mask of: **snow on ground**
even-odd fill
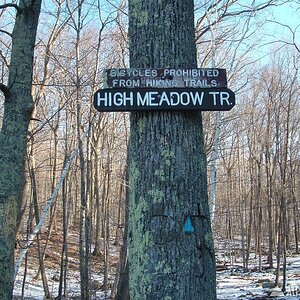
[[[34,278],[37,270],[28,270],[28,273],[26,277],[26,282],[24,286],[24,299],[31,300],[44,300],[44,292],[42,283],[40,279],[38,280]],[[68,273],[67,277],[68,283],[68,295],[67,299],[73,299],[80,300],[80,273],[76,271],[72,271]],[[91,281],[95,286],[95,289],[91,293],[93,299],[101,300],[110,299],[110,291],[108,290],[105,292],[101,286],[103,281],[103,274],[93,274]],[[59,284],[58,280],[59,276],[57,270],[47,270],[49,289],[53,299],[57,296]],[[23,276],[22,272],[17,278],[14,289],[14,299],[21,299],[22,291],[22,284]],[[112,277],[109,277],[110,281],[114,281]]]
[[[217,273],[217,292],[218,300],[232,300],[237,299],[254,300],[271,299],[300,300],[300,255],[290,255],[287,259],[287,287],[285,296],[279,288],[272,288],[275,278],[275,269],[267,269],[264,263],[265,257],[262,261],[262,271],[257,271],[258,261],[253,254],[251,257],[249,267],[249,272],[243,272],[242,262],[239,257],[232,258],[224,249],[217,249],[216,254],[217,266],[219,266]],[[113,283],[117,265],[118,250],[117,246],[112,253],[110,259],[108,282],[108,290],[104,292],[103,281],[103,263],[100,258],[96,258],[92,257],[92,274],[91,283],[93,287],[92,295],[92,299],[96,300],[101,300],[110,299],[110,289]],[[24,287],[24,299],[31,300],[43,300],[44,296],[43,287],[41,279],[35,279],[38,267],[37,256],[33,251],[29,257],[28,267]],[[78,258],[69,256],[69,263],[70,261],[67,277],[67,299],[80,300],[80,279]],[[55,253],[55,248],[46,257],[47,274],[49,289],[53,297],[57,296],[59,275],[58,261],[59,253]],[[14,300],[21,299],[24,273],[24,264],[17,277],[14,292]]]
[[[14,300],[24,299],[29,300],[45,300],[42,281],[40,275],[37,279],[37,274],[39,266],[38,258],[37,245],[34,244],[28,251],[28,262],[26,274],[24,282],[25,263],[23,263],[16,278],[14,289]],[[104,285],[104,272],[105,268],[103,256],[97,257],[91,255],[90,261],[91,273],[91,278],[90,285],[92,289],[91,294],[93,300],[101,300],[110,299],[111,288],[115,278],[116,270],[118,259],[119,248],[113,245],[115,240],[113,238],[110,243],[110,253],[107,267],[108,279],[106,291]],[[60,268],[61,254],[57,245],[61,244],[62,236],[60,232],[53,233],[48,245],[45,257],[45,263],[46,275],[50,294],[53,300],[58,294],[59,283],[60,275]],[[68,245],[68,267],[66,276],[67,278],[67,299],[80,300],[80,285],[78,236],[69,234],[71,242]],[[22,288],[24,290],[22,299]]]
[[[256,266],[254,259],[252,261],[252,265],[249,266],[250,272],[243,272],[242,264],[241,262],[237,262],[234,267],[228,267],[228,269],[217,272],[217,294],[219,300],[248,299],[248,300],[257,299],[278,299],[300,300],[300,255],[287,257],[287,277],[286,292],[284,295],[279,287],[273,287],[275,279],[275,269],[262,268],[262,271],[257,271],[255,266]]]

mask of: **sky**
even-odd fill
[[[291,1],[281,6],[273,8],[270,14],[270,21],[268,26],[267,24],[268,35],[270,40],[274,40],[279,39],[283,41],[292,42],[293,38],[293,31],[295,34],[295,40],[300,48],[300,3],[297,3],[297,1]],[[271,21],[273,20],[277,22],[281,24],[277,24]]]

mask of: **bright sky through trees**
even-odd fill
[[[296,43],[296,45],[300,46],[300,4],[295,1],[291,1],[279,7],[274,7],[271,11],[270,15],[269,22],[266,27],[266,35],[271,42],[275,42],[279,47],[286,43]]]

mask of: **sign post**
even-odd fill
[[[94,96],[94,106],[99,112],[158,110],[174,110],[178,111],[183,110],[220,111],[227,111],[233,108],[235,104],[235,95],[227,86],[226,70],[214,68],[188,68],[174,69],[170,68],[158,69],[132,69],[108,69],[104,71],[105,88],[97,91]]]

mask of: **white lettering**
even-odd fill
[[[171,80],[165,80],[164,82],[164,86],[167,87],[171,87],[176,86],[176,82]]]
[[[160,88],[164,87],[168,88],[169,87],[176,87],[178,85],[176,81],[171,80],[153,79],[146,79],[145,82],[145,86],[148,87],[156,87]]]
[[[97,96],[97,106],[100,107],[101,105],[101,101],[105,102],[104,103],[104,106],[107,106],[107,93],[103,94],[105,95],[104,98],[100,97],[100,93],[98,93]]]
[[[190,85],[191,87],[196,87],[197,86],[198,81],[195,80],[195,79],[190,80]],[[201,87],[201,84],[200,84]],[[199,80],[200,81],[200,80]]]
[[[109,100],[109,106],[112,106],[112,94],[110,93],[108,94]]]
[[[109,73],[110,78],[111,77],[113,77],[117,76],[117,70],[115,69],[111,69]]]
[[[198,75],[198,70],[196,69],[192,69],[192,73],[191,71],[193,77],[197,77]]]
[[[139,87],[140,85],[140,80],[138,79],[113,79],[112,83],[113,87]]]
[[[150,86],[151,88],[152,84],[152,80],[150,79],[146,79],[145,84],[146,87],[149,87]]]
[[[128,97],[126,96],[126,92],[124,92],[123,99],[123,105],[126,106],[126,102],[129,101],[129,103],[132,107],[133,105],[133,92],[130,92]]]
[[[217,85],[217,84],[216,80],[212,80],[210,84],[207,79],[184,79],[184,86],[187,87],[216,87]]]
[[[118,92],[114,94],[113,101],[114,105],[119,106],[121,106],[123,103],[123,94],[120,92]]]
[[[215,69],[213,69],[213,75],[214,77],[218,77],[219,73],[219,70]]]
[[[164,81],[162,80],[153,80],[154,86],[159,87],[163,87],[164,83]]]
[[[125,81],[124,79],[120,79],[119,82],[119,86],[122,87],[122,86],[125,87],[126,86]]]
[[[216,107],[217,104],[217,99],[216,95],[220,94],[218,93],[220,92],[209,92],[210,95],[213,95],[213,102]]]
[[[212,77],[213,75],[212,70],[207,70],[207,75],[208,77]]]
[[[133,79],[132,82],[132,87],[139,87],[140,85],[140,80],[137,80]]]
[[[137,91],[137,105],[139,106],[143,106],[148,105],[149,100],[148,97],[148,93],[145,93],[144,98],[142,96],[139,91],[138,93]]]
[[[164,76],[165,77],[169,75],[169,71],[171,70],[167,69],[164,69],[163,77]]]
[[[193,104],[196,105],[197,105],[197,101],[199,105],[202,105],[204,94],[204,92],[201,92],[201,97],[198,92],[193,93],[191,92],[190,94],[192,101]]]
[[[157,100],[157,96],[155,96],[159,93],[157,92],[148,92],[149,95],[148,100],[149,98],[148,105],[151,106],[158,106],[159,104],[153,101]]]
[[[179,104],[180,102],[180,95],[176,92],[171,92],[170,95],[171,100],[170,98],[170,104],[171,106],[175,106]],[[177,98],[177,102],[174,101],[176,101],[175,99]]]
[[[189,87],[190,86],[189,82],[191,81],[188,79],[184,79],[184,85],[185,87]]]
[[[176,76],[175,71],[174,69],[170,69],[169,71],[169,75],[175,77]]]
[[[116,79],[115,78],[112,82],[113,86],[114,87],[118,86],[118,82],[120,82]]]
[[[185,106],[185,105],[189,105],[190,101],[190,97],[189,93],[185,92],[182,92],[180,95],[181,104]]]
[[[230,104],[228,100],[230,96],[229,93],[225,92],[220,92],[220,103],[223,107],[224,100],[226,102],[229,107],[230,105]]]
[[[213,79],[212,81],[211,79],[211,86],[213,87],[217,87],[217,81]]]
[[[170,102],[166,93],[164,92],[162,92],[159,104],[160,107],[163,103],[164,102],[166,102],[168,106],[170,106]]]
[[[126,69],[127,75],[130,76],[131,76],[131,75],[134,71],[134,69]]]
[[[183,70],[182,71],[182,76],[189,76],[189,70],[185,69]]]
[[[158,70],[155,69],[151,70],[151,75],[152,77],[156,77],[157,75],[157,71]]]

